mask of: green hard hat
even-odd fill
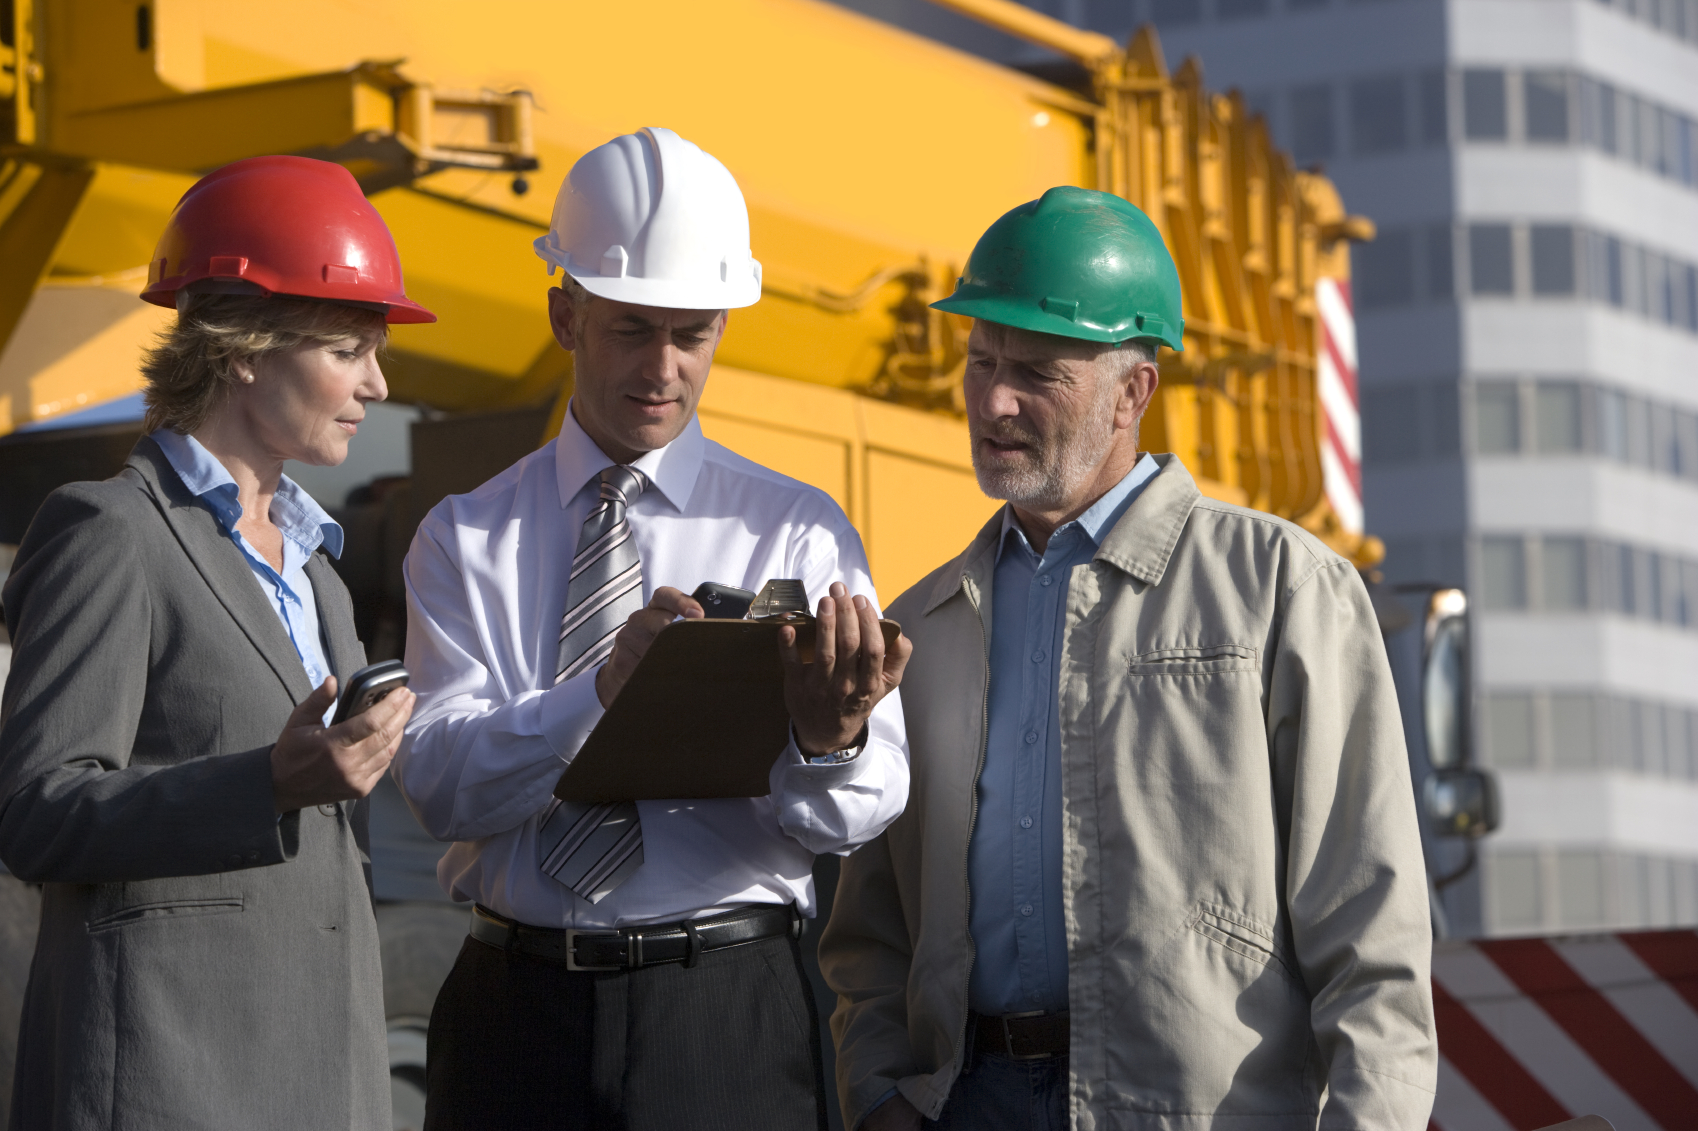
[[[1153,222],[1136,206],[1113,194],[1063,185],[1002,215],[979,239],[953,294],[931,305],[936,309],[1028,330],[1105,343],[1134,339],[1158,340],[1176,351],[1182,349],[1181,287],[1176,266]]]

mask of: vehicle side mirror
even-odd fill
[[[1500,823],[1499,793],[1494,776],[1486,771],[1468,768],[1435,769],[1427,778],[1423,788],[1423,801],[1426,814],[1438,835],[1471,838],[1478,838],[1497,829]]]
[[[1436,770],[1466,766],[1471,760],[1470,684],[1467,598],[1459,589],[1442,589],[1432,592],[1428,601],[1424,629],[1425,644],[1421,686],[1422,708],[1428,761]]]

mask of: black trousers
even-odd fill
[[[435,1003],[428,1031],[426,1131],[683,1131],[720,1129],[826,1130],[824,1083],[816,1011],[796,940],[785,936],[703,954],[694,969],[667,963],[629,972],[572,972],[562,963],[501,950],[468,938]]]

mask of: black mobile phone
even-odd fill
[[[744,617],[755,598],[754,592],[721,583],[704,582],[690,595],[702,605],[706,617],[717,619],[740,619]]]
[[[407,685],[411,676],[400,660],[388,660],[373,664],[358,670],[349,677],[339,699],[331,725],[339,724],[362,713],[393,691]]]

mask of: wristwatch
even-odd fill
[[[838,765],[854,760],[861,753],[869,739],[870,722],[864,724],[850,745],[844,749],[817,756],[809,756],[803,753],[806,762],[811,765]],[[799,752],[801,748],[792,723],[792,740],[796,742]]]

